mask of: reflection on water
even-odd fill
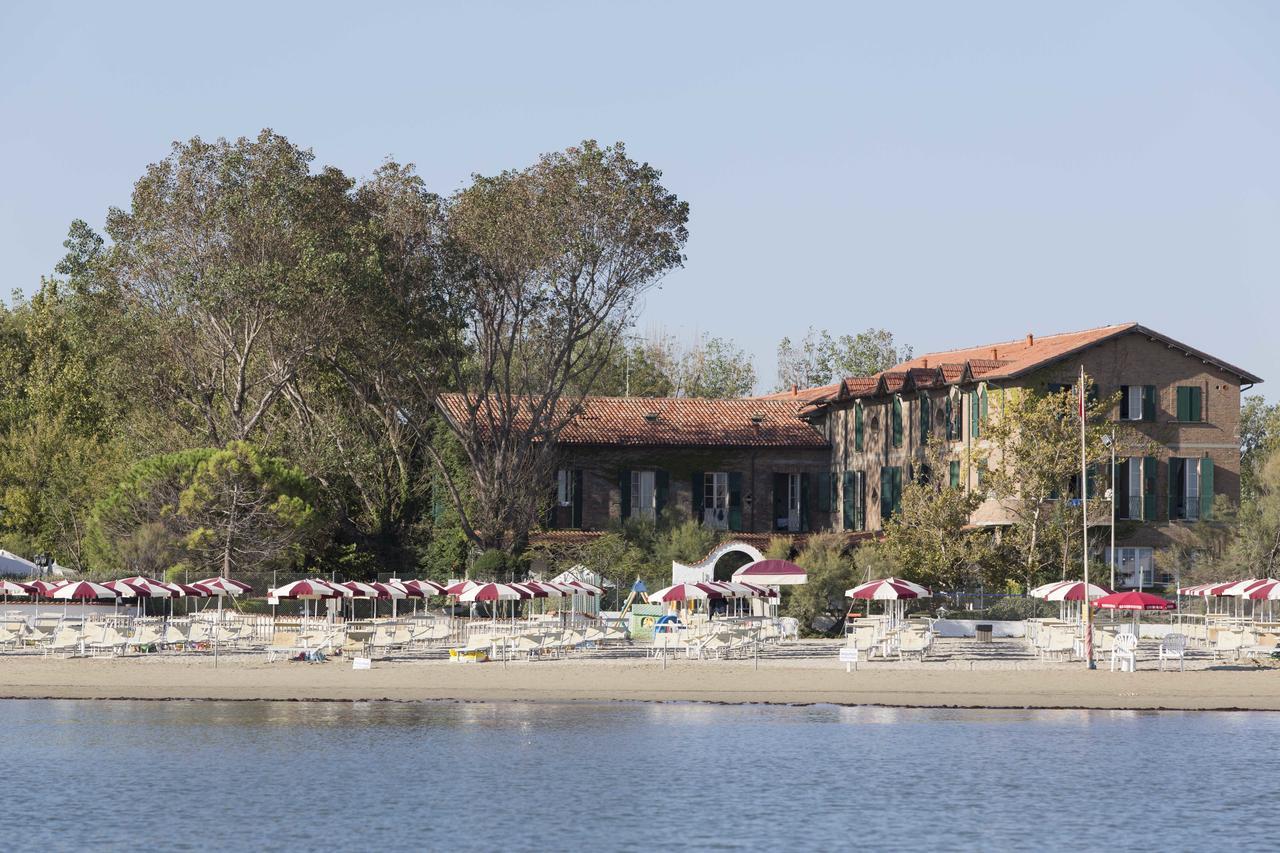
[[[8,701],[0,704],[5,814],[40,816],[6,824],[4,849],[141,848],[220,850],[299,849],[598,850],[818,848],[1026,849],[1213,849],[1227,836],[1238,849],[1270,849],[1277,843],[1266,823],[1280,788],[1280,715],[1073,711],[963,710],[650,704],[471,704]],[[50,807],[69,805],[84,819],[49,819]]]

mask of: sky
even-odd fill
[[[692,206],[686,264],[646,297],[641,331],[729,337],[753,356],[761,391],[774,386],[776,343],[817,326],[838,334],[881,326],[922,352],[1135,320],[1280,384],[1280,4],[1228,2],[939,3],[661,2],[259,3],[5,3],[0,8],[0,291],[31,291],[60,258],[68,223],[78,217],[101,229],[109,206],[127,206],[133,182],[178,139],[251,136],[270,126],[353,177],[366,177],[388,156],[415,163],[431,189],[449,194],[473,175],[518,167],[587,138],[626,143],[630,155],[664,170],[664,183]]]

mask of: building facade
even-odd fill
[[[1215,498],[1239,499],[1239,418],[1241,390],[1262,379],[1138,324],[1125,324],[1039,338],[1029,335],[1020,340],[919,356],[872,377],[853,377],[813,395],[797,391],[794,396],[809,401],[802,413],[830,440],[838,525],[848,531],[878,531],[899,505],[902,487],[926,465],[925,441],[944,444],[948,471],[931,473],[969,491],[982,491],[982,469],[971,461],[985,450],[983,427],[1012,388],[1051,391],[1073,387],[1082,366],[1101,396],[1120,395],[1112,417],[1143,438],[1142,452],[1131,454],[1119,446],[1114,472],[1090,496],[1112,488],[1117,522],[1117,585],[1149,585],[1167,580],[1156,564],[1155,553],[1179,538],[1181,528],[1211,514]],[[1010,523],[1008,508],[988,497],[973,516],[973,524],[998,526]]]

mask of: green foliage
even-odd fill
[[[810,536],[795,562],[807,571],[806,584],[787,587],[783,604],[786,613],[797,618],[807,631],[811,628],[815,619],[820,616],[842,616],[847,610],[848,603],[844,596],[845,591],[856,583],[856,563],[846,552],[846,537],[837,533],[821,533]]]
[[[763,552],[766,559],[775,559],[790,560],[794,549],[794,545],[793,541],[790,537],[778,536],[772,536]]]
[[[302,560],[303,549],[320,530],[323,522],[314,505],[314,486],[298,469],[245,443],[234,442],[223,449],[203,448],[145,458],[131,467],[119,484],[100,501],[94,511],[89,540],[95,569],[102,572],[134,571],[157,574],[180,562],[200,574],[239,574],[250,569],[286,568]]]
[[[794,385],[802,388],[827,384],[851,376],[869,376],[911,358],[912,350],[911,346],[896,344],[892,332],[882,329],[870,328],[857,334],[834,337],[825,329],[820,330],[810,327],[803,340],[794,344],[789,337],[784,337],[777,347],[778,382],[775,391],[787,391]]]
[[[1247,503],[1255,494],[1255,484],[1261,466],[1280,446],[1280,405],[1268,403],[1260,394],[1246,398],[1243,402],[1240,415],[1241,463],[1241,500]]]

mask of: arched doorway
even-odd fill
[[[673,583],[696,582],[711,580],[730,580],[733,572],[747,563],[764,559],[763,554],[756,548],[748,543],[737,541],[729,541],[720,545],[701,560],[688,565],[673,561],[672,568]]]

